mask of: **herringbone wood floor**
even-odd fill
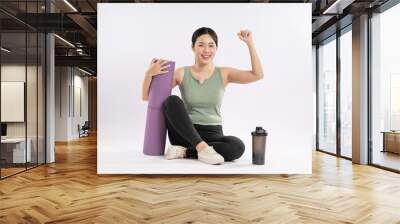
[[[316,151],[313,155],[313,175],[229,175],[223,176],[201,175],[169,175],[145,176],[129,175],[97,176],[96,171],[96,137],[90,137],[83,140],[56,145],[56,163],[40,167],[7,179],[0,181],[0,223],[173,223],[374,223],[400,223],[400,175],[375,168],[366,166],[352,165],[350,161],[336,158]]]

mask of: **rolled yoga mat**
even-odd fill
[[[172,85],[173,76],[175,68],[175,62],[171,61],[170,60],[168,72],[153,76],[150,86],[149,92],[149,96],[144,140],[143,153],[147,155],[163,155],[164,153],[166,137],[167,130],[166,123],[162,109],[162,105],[166,98],[171,95]]]

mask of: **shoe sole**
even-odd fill
[[[204,162],[206,161],[199,160],[200,162],[211,165],[220,165],[224,163],[224,161],[222,162],[210,163]]]

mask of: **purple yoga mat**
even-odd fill
[[[150,85],[148,105],[146,123],[144,140],[143,153],[147,155],[163,155],[165,147],[166,135],[167,130],[164,115],[162,109],[162,105],[166,98],[171,95],[173,75],[175,68],[175,62],[171,61],[170,60],[169,65],[168,72],[154,76],[153,77]]]

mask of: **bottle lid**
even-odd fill
[[[255,131],[252,132],[252,136],[267,136],[268,134],[262,127],[258,126],[257,126]]]

